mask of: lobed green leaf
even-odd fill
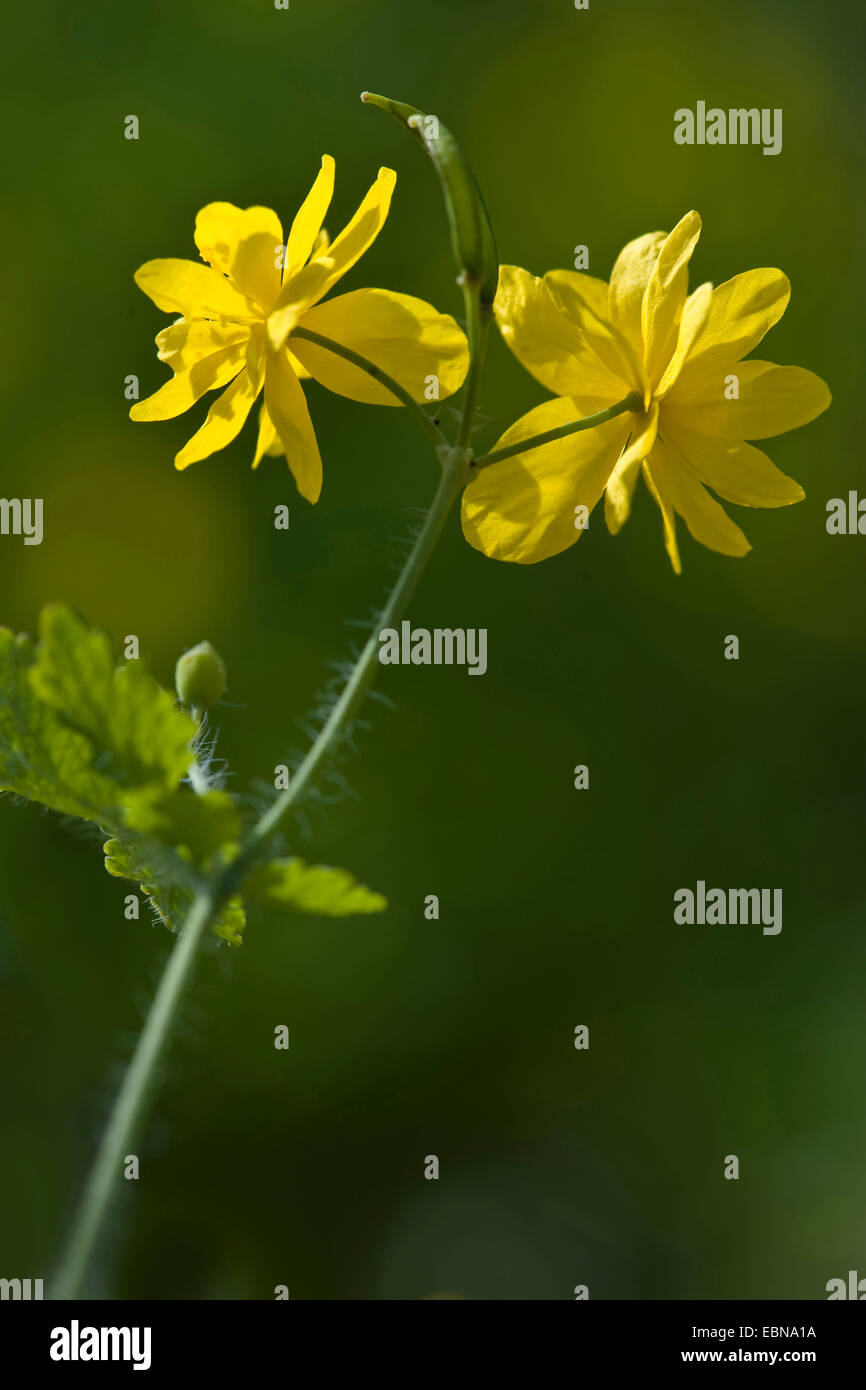
[[[0,789],[100,826],[109,836],[104,847],[106,871],[138,884],[163,922],[173,931],[183,923],[204,876],[216,874],[239,855],[243,831],[238,809],[230,794],[213,788],[197,792],[185,781],[193,763],[196,724],[138,662],[116,665],[108,636],[91,628],[69,607],[51,606],[41,614],[39,644],[0,628]],[[249,873],[240,893],[254,901],[301,912],[340,916],[383,911],[387,901],[342,870],[289,859],[265,863]],[[212,930],[234,945],[240,944],[245,924],[244,899],[236,893],[223,908]]]
[[[321,865],[308,865],[299,858],[270,861],[254,869],[243,884],[243,893],[248,899],[264,904],[305,913],[338,916],[379,912],[388,906],[385,897],[361,884],[347,870]]]

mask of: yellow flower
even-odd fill
[[[494,447],[505,447],[611,406],[635,389],[643,399],[643,412],[623,414],[598,427],[542,445],[480,470],[463,495],[463,528],[471,545],[498,559],[530,564],[561,552],[579,539],[575,508],[593,509],[604,493],[607,528],[616,534],[628,517],[639,471],[661,510],[667,551],[677,574],[681,569],[674,522],[679,514],[696,541],[724,554],[738,556],[751,549],[746,537],[706,488],[729,502],[752,507],[780,507],[803,499],[804,491],[747,440],[765,439],[805,424],[826,409],[832,397],[824,381],[806,369],[744,359],[784,312],[791,292],[787,278],[776,269],[749,270],[714,289],[706,283],[688,295],[688,263],[701,230],[699,214],[690,211],[668,235],[652,232],[628,244],[618,256],[609,283],[575,271],[554,271],[538,280],[519,267],[502,266],[495,308],[501,332],[516,358],[555,396],[517,421]]]
[[[175,373],[153,396],[134,405],[129,413],[134,420],[161,420],[180,415],[209,390],[226,387],[212,405],[204,423],[174,459],[180,470],[229,444],[240,431],[260,391],[265,391],[253,468],[265,453],[285,453],[301,495],[315,503],[321,492],[322,465],[300,378],[311,376],[330,390],[359,401],[387,405],[399,404],[393,394],[358,367],[319,345],[294,337],[298,328],[318,333],[374,362],[421,402],[431,377],[437,378],[438,399],[450,395],[461,386],[469,363],[466,338],[453,319],[419,299],[381,289],[362,289],[320,302],[373,243],[387,218],[396,175],[384,167],[346,228],[331,243],[321,229],[334,189],[334,160],[325,154],[317,178],[293,222],[286,245],[277,213],[263,207],[238,208],[228,203],[210,203],[196,217],[195,242],[206,265],[181,259],[150,260],[136,272],[136,283],[162,310],[183,316],[156,336],[158,355]]]

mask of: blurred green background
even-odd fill
[[[489,628],[489,672],[482,681],[453,668],[395,668],[381,675],[395,712],[376,705],[347,774],[356,795],[310,813],[292,843],[306,856],[347,866],[391,899],[386,916],[333,922],[254,913],[241,950],[210,949],[202,963],[141,1152],[142,1179],[124,1187],[110,1252],[91,1291],[119,1298],[272,1298],[275,1284],[312,1299],[568,1299],[585,1282],[592,1298],[824,1298],[827,1279],[866,1267],[863,620],[864,538],[826,535],[825,502],[862,486],[863,6],[791,0],[556,2],[349,0],[191,0],[46,5],[7,18],[3,93],[3,495],[45,497],[44,545],[0,538],[1,622],[32,631],[45,601],[68,600],[118,638],[136,632],[151,668],[168,684],[179,651],[207,636],[231,671],[218,744],[242,796],[305,740],[297,724],[388,581],[408,527],[435,487],[435,464],[405,416],[308,389],[326,469],[321,504],[302,503],[281,459],[251,474],[252,424],[232,447],[178,476],[171,459],[206,411],[158,426],[129,423],[123,377],[138,374],[146,395],[165,379],[151,340],[167,321],[133,285],[132,271],[151,256],[194,256],[194,213],[212,199],[271,205],[289,222],[327,150],[338,162],[332,230],[351,213],[382,162],[399,171],[393,210],[382,236],[340,289],[386,284],[460,313],[436,180],[418,149],[384,115],[357,102],[366,87],[437,112],[461,138],[487,197],[503,259],[540,272],[572,263],[574,245],[589,244],[591,273],[605,277],[622,243],[697,208],[705,220],[692,283],[778,264],[793,280],[792,306],[758,355],[811,367],[831,383],[836,403],[817,423],[770,444],[771,457],[806,486],[806,503],[776,512],[733,511],[755,546],[745,561],[724,559],[683,538],[684,576],[670,573],[656,507],[642,487],[628,528],[611,539],[597,514],[579,547],[536,568],[499,565],[470,550],[453,520],[409,615],[416,625]],[[123,884],[105,875],[97,843],[45,813],[0,802],[0,960],[3,1142],[0,1151],[0,1275],[46,1277],[170,940],[162,929],[123,920]],[[784,888],[784,931],[674,925],[672,892],[700,878],[717,885]],[[675,147],[673,111],[697,102],[784,109],[784,149]],[[484,446],[544,394],[496,340],[483,393]],[[273,531],[273,506],[291,505],[291,531]],[[590,791],[572,789],[574,764],[590,765]],[[726,1154],[740,1155],[740,1182],[722,1180]],[[721,657],[727,633],[741,637],[740,662]],[[424,1155],[441,1159],[439,1183],[423,1180]],[[277,1023],[290,1026],[291,1051],[273,1050]],[[590,1025],[590,1051],[572,1047],[578,1023]],[[122,138],[129,113],[141,119],[138,143]],[[428,893],[440,895],[440,921],[423,916]]]

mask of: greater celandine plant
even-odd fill
[[[57,1298],[80,1295],[132,1142],[144,1119],[155,1076],[205,933],[240,945],[250,902],[331,915],[379,912],[387,902],[345,871],[284,856],[279,833],[346,738],[379,667],[380,634],[401,619],[459,494],[466,540],[490,557],[526,565],[575,545],[602,497],[607,525],[614,534],[624,525],[641,474],[661,513],[665,543],[674,571],[681,572],[676,516],[697,541],[725,555],[743,556],[750,544],[713,495],[743,506],[778,507],[801,500],[804,491],[750,442],[785,432],[815,418],[831,401],[825,382],[805,369],[746,358],[787,307],[791,285],[778,269],[758,269],[688,292],[688,266],[702,226],[697,212],[688,212],[671,231],[643,234],[623,247],[607,282],[570,269],[537,277],[516,266],[500,266],[485,202],[455,139],[435,116],[367,92],[361,99],[388,111],[426,149],[441,181],[467,329],[423,301],[382,288],[327,296],[377,237],[387,218],[396,175],[383,168],[353,217],[333,242],[322,228],[333,191],[334,161],[327,156],[286,237],[274,211],[212,202],[196,217],[195,241],[203,261],[148,261],[134,277],[159,308],[181,316],[157,335],[158,356],[172,368],[172,379],[130,411],[134,420],[161,420],[180,415],[210,390],[220,389],[201,427],[175,457],[180,470],[222,448],[237,436],[261,394],[253,468],[266,456],[285,456],[301,496],[315,504],[322,487],[322,463],[302,383],[308,377],[358,402],[403,406],[429,441],[441,467],[438,488],[404,566],[308,752],[288,783],[251,826],[216,769],[207,712],[221,697],[227,677],[222,659],[206,641],[179,659],[174,700],[134,659],[116,666],[110,641],[63,605],[42,611],[39,644],[0,630],[0,787],[103,830],[107,871],[137,884],[176,939],[97,1152],[51,1292]],[[494,318],[510,350],[552,396],[511,425],[489,452],[476,456],[472,443],[489,327]],[[457,426],[450,436],[440,424],[438,402],[463,389]]]

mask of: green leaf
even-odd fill
[[[42,612],[39,644],[0,628],[0,788],[56,810],[97,824],[110,835],[104,846],[106,871],[139,885],[164,923],[174,931],[183,924],[204,876],[212,876],[239,854],[242,830],[238,808],[227,792],[209,789],[197,793],[185,780],[193,762],[196,725],[138,662],[115,666],[108,637],[90,628],[73,610],[55,605]],[[246,922],[242,894],[260,902],[304,912],[339,916],[384,910],[385,898],[360,884],[347,871],[290,860],[277,860],[257,867],[223,908],[212,930],[234,945],[240,944]]]
[[[106,869],[111,876],[127,879],[138,884],[165,925],[173,931],[181,927],[195,899],[192,889],[159,871],[155,873],[153,867],[137,848],[112,837],[103,847]],[[246,918],[242,900],[236,895],[225,904],[212,928],[215,934],[234,945],[241,945]]]
[[[242,892],[246,898],[267,905],[295,910],[299,912],[332,916],[375,913],[384,910],[388,904],[385,897],[357,882],[347,870],[320,865],[312,866],[297,858],[283,860],[275,860],[255,868],[242,885]]]
[[[235,848],[241,829],[239,813],[230,795],[222,791],[210,790],[197,795],[191,788],[183,786],[174,789],[148,788],[137,793],[126,805],[125,823],[133,831],[168,846],[182,846],[188,849],[195,865],[204,866],[228,847]]]
[[[39,644],[0,628],[0,788],[58,811],[96,824],[113,835],[106,849],[107,871],[138,883],[168,927],[180,926],[194,898],[196,871],[217,857],[224,861],[236,852],[241,820],[232,799],[224,792],[208,791],[198,796],[183,782],[195,757],[191,748],[197,727],[137,661],[115,667],[109,637],[92,629],[71,609],[55,605],[42,611]],[[245,918],[240,900],[231,900],[213,930],[236,944],[240,941]],[[190,871],[181,874],[185,860]]]
[[[179,885],[173,885],[170,880],[160,884],[150,881],[157,876],[131,845],[114,838],[104,843],[105,867],[110,875],[136,882],[147,896],[163,921],[172,930],[183,915],[187,896],[191,902],[191,895]]]
[[[196,727],[139,663],[114,668],[108,638],[92,630],[71,609],[54,606],[43,611],[40,625],[42,640],[36,648],[30,640],[0,628],[0,787],[58,811],[114,829],[122,827],[124,808],[136,788],[174,786],[185,776],[194,758],[190,747]]]
[[[73,731],[60,726],[53,712],[35,697],[30,675],[36,658],[34,645],[27,636],[15,636],[7,629],[0,629],[0,788],[67,814],[93,820],[107,799],[102,778],[92,769],[92,750],[88,741]]]
[[[89,738],[103,775],[123,788],[162,782],[171,787],[187,773],[192,759],[190,743],[197,729],[190,717],[178,709],[172,696],[158,685],[139,660],[116,667],[109,636],[89,627],[72,609],[57,605],[43,609],[40,620],[40,643],[32,678],[35,693],[55,709],[62,722]]]

